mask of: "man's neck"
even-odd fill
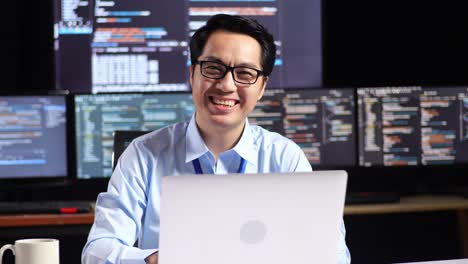
[[[245,122],[244,125],[240,127],[236,128],[222,129],[211,129],[203,128],[197,125],[200,133],[205,143],[208,148],[213,154],[216,161],[219,155],[219,154],[232,148],[236,145],[240,138],[245,126]]]

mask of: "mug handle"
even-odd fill
[[[12,252],[14,256],[16,252],[15,251],[14,245],[10,244],[7,244],[3,246],[0,249],[0,264],[2,264],[3,257],[4,251],[8,250],[9,248]]]

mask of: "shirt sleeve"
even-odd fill
[[[345,239],[346,232],[344,222],[342,219],[340,229],[340,233],[338,249],[338,264],[350,264],[351,262],[351,258],[350,253],[347,247]]]
[[[82,253],[82,264],[116,263],[127,264],[145,264],[144,259],[151,254],[158,250],[156,249],[140,249],[133,246],[138,237],[142,224],[142,219],[146,206],[146,192],[147,184],[143,177],[144,173],[140,156],[133,143],[131,144],[122,155],[123,166],[120,160],[109,182],[108,190],[98,196],[95,209],[95,219]]]
[[[296,155],[298,156],[297,161],[298,159],[297,164],[294,170],[296,172],[308,172],[312,171],[312,167],[311,167],[310,163],[305,155],[301,149],[300,152]]]
[[[297,144],[292,141],[288,139],[286,145],[285,143],[284,148],[280,149],[274,149],[277,151],[279,150],[281,163],[280,167],[281,167],[280,171],[287,172],[308,172],[312,171],[311,165],[303,151]]]

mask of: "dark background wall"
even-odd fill
[[[3,11],[2,19],[3,29],[2,45],[3,49],[3,65],[6,70],[1,73],[2,79],[2,92],[10,90],[14,91],[29,90],[48,90],[54,88],[53,73],[53,9],[52,0],[47,0],[43,1],[9,1]]]
[[[467,32],[468,18],[462,1],[386,0],[381,1],[363,0],[348,1],[344,0],[324,0],[323,20],[324,24],[324,81],[326,86],[371,86],[394,85],[468,85],[468,66],[466,62],[468,57]],[[4,86],[16,89],[44,89],[53,87],[53,63],[52,0],[26,2],[16,1],[7,2],[3,17],[5,32],[3,36],[5,48],[4,61],[7,71],[2,73]]]
[[[325,65],[326,73],[324,78],[329,85],[359,85],[363,86],[400,85],[455,85],[468,84],[467,65],[468,50],[466,26],[468,18],[464,13],[463,1],[432,1],[414,0],[410,1],[400,0],[386,0],[382,1],[362,0],[353,1],[335,0],[325,0],[325,7]]]

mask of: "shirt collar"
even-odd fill
[[[187,163],[192,161],[206,154],[209,150],[199,132],[195,119],[195,114],[193,114],[186,131],[186,157],[185,162]],[[250,125],[247,118],[246,121],[245,126],[241,137],[237,144],[231,149],[236,152],[240,156],[248,162],[255,164],[256,160],[257,146],[254,141]]]
[[[185,162],[187,163],[192,161],[200,157],[210,150],[205,145],[204,141],[199,132],[197,125],[196,126],[195,114],[193,114],[190,121],[186,131],[186,157]]]
[[[244,129],[241,137],[237,144],[234,146],[233,150],[240,156],[248,162],[251,163],[256,164],[257,148],[259,147],[255,144],[252,132],[248,119],[246,119],[246,121]]]

